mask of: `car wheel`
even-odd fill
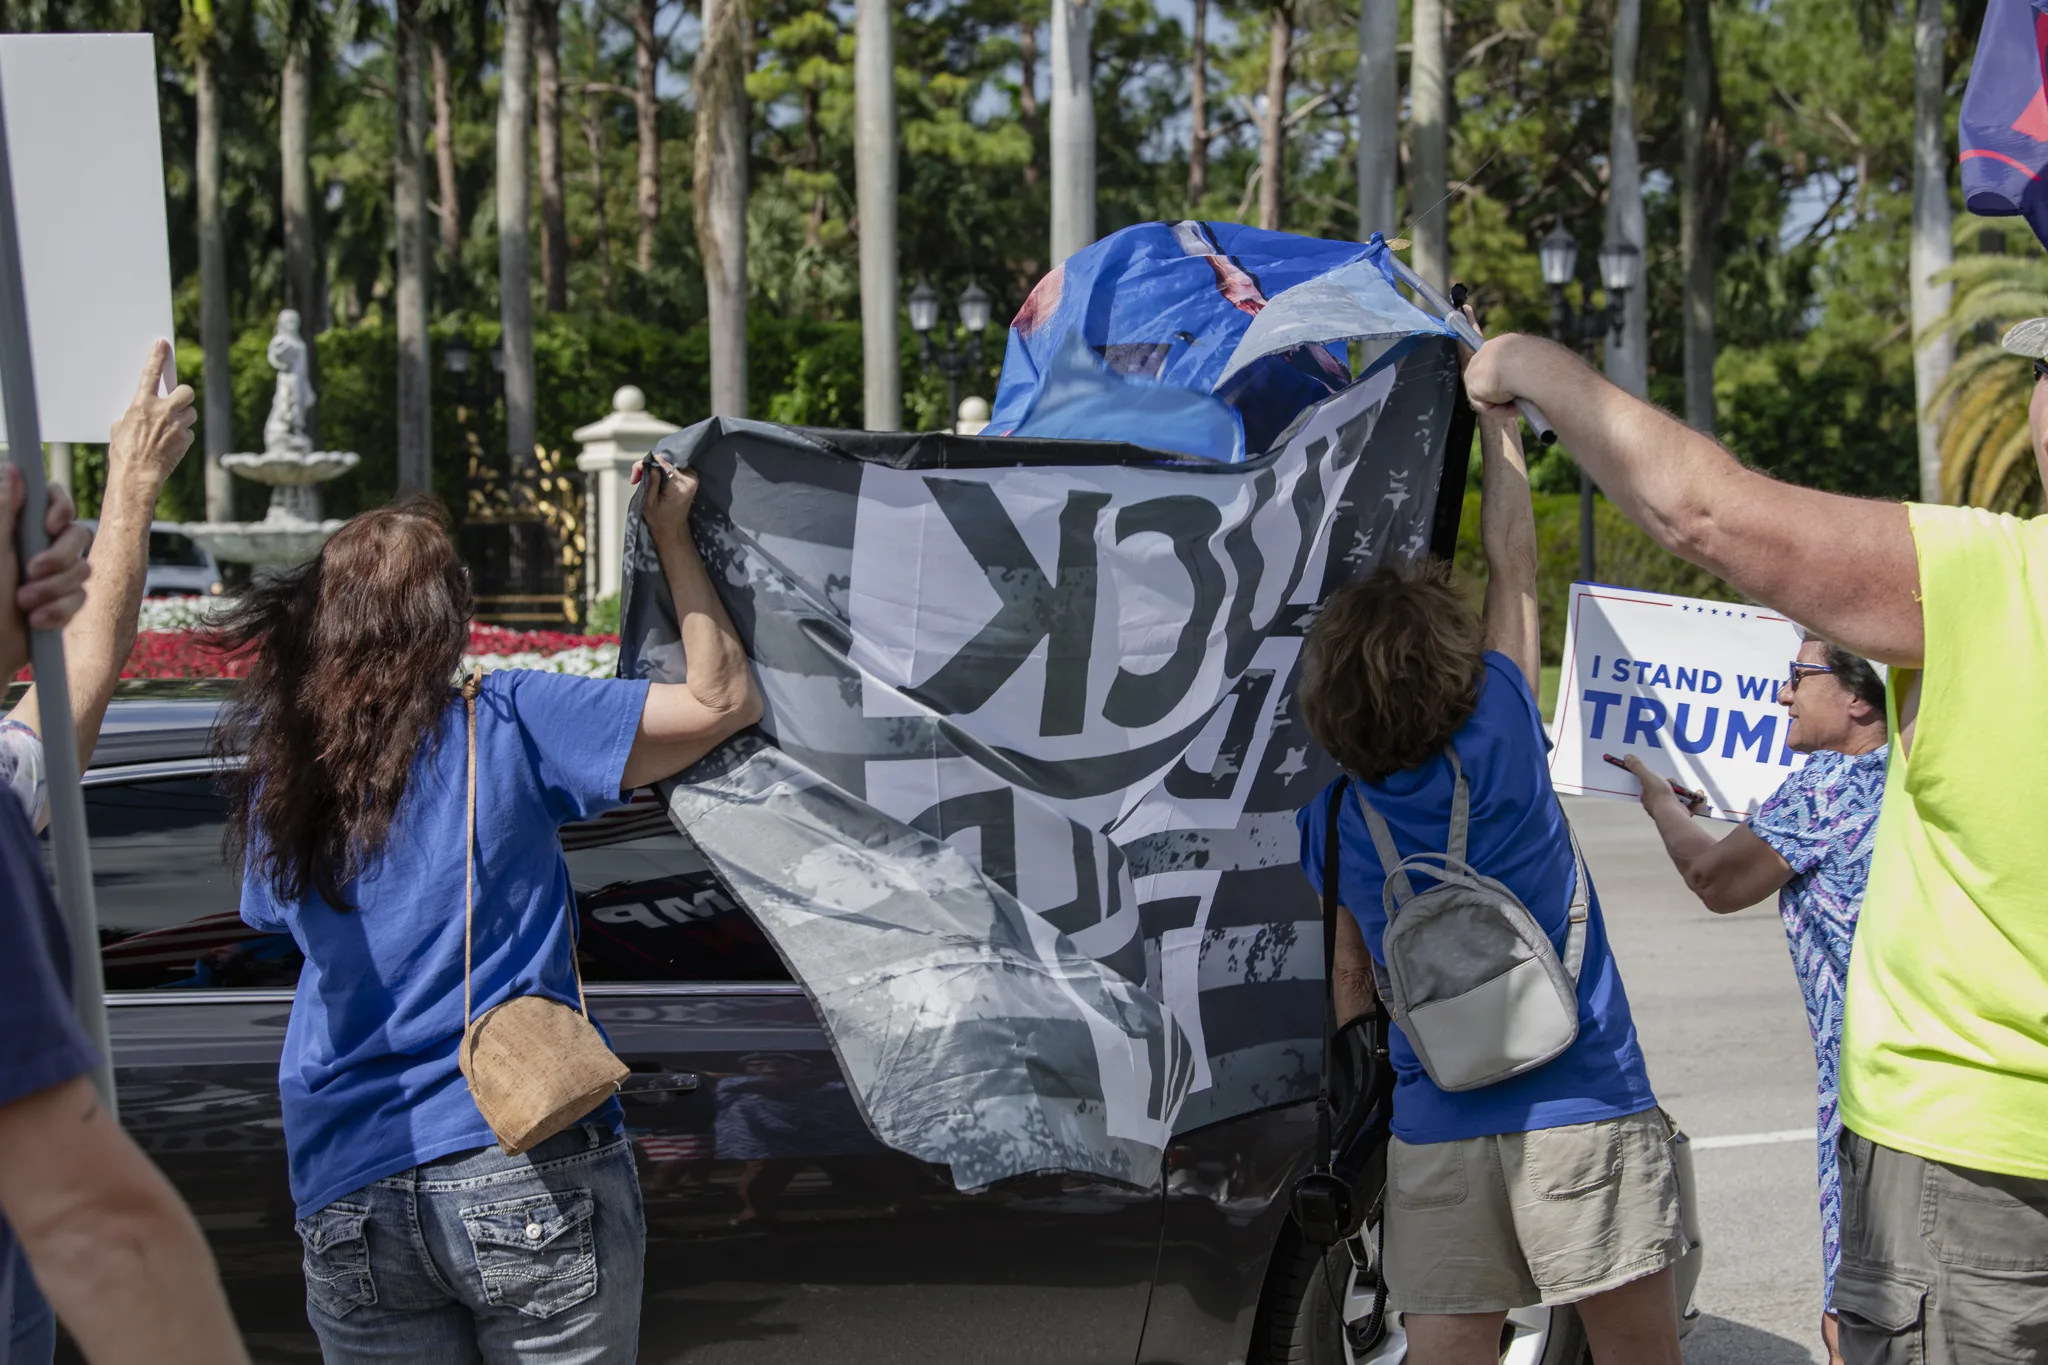
[[[1398,1320],[1388,1321],[1374,1263],[1376,1240],[1370,1227],[1358,1236],[1322,1252],[1302,1240],[1290,1224],[1270,1270],[1252,1356],[1257,1365],[1398,1365],[1407,1359],[1407,1342]],[[1583,1329],[1573,1309],[1535,1307],[1512,1311],[1502,1331],[1501,1365],[1582,1365],[1589,1360]]]

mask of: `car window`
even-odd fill
[[[91,786],[84,791],[107,990],[292,986],[304,961],[290,935],[260,933],[239,919],[240,873],[223,864],[224,804],[208,774]],[[675,829],[651,793],[638,793],[634,802],[596,820],[566,827],[561,833],[582,920],[584,979],[594,982],[787,980],[787,972],[755,922],[726,892],[691,841]]]
[[[209,775],[195,775],[87,787],[84,792],[106,989],[117,990],[291,986],[303,961],[289,935],[258,933],[239,919],[240,874],[223,863],[224,804]]]
[[[204,568],[209,564],[198,545],[190,537],[177,532],[154,530],[149,535],[149,565],[160,566]]]
[[[582,919],[582,961],[586,981],[780,981],[790,979],[787,970],[755,920],[730,895],[691,840],[676,829],[655,794],[642,789],[628,805],[589,822],[565,827],[562,840]]]

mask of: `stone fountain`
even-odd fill
[[[298,313],[288,309],[279,314],[277,331],[267,347],[267,360],[277,372],[276,391],[264,429],[264,452],[222,455],[222,466],[239,476],[272,486],[271,500],[264,520],[251,523],[187,523],[180,528],[220,560],[257,565],[296,564],[312,558],[343,523],[337,519],[322,520],[318,485],[348,471],[360,461],[356,452],[315,451],[307,434],[307,416],[316,399],[308,377],[307,346],[301,336]]]

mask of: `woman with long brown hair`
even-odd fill
[[[468,635],[472,593],[439,503],[416,497],[352,518],[309,564],[251,585],[217,632],[224,646],[254,649],[253,665],[221,727],[222,752],[247,756],[232,785],[229,842],[245,859],[242,917],[255,928],[292,934],[305,956],[280,1066],[280,1091],[311,1320],[329,1364],[398,1359],[504,1362],[632,1361],[637,1345],[645,1234],[637,1180],[615,1100],[515,1157],[499,1149],[457,1062],[468,1021],[520,996],[578,1004],[571,886],[557,831],[690,764],[758,717],[761,708],[745,653],[713,591],[687,526],[696,477],[661,463],[644,512],[677,608],[689,681],[668,685],[512,670],[489,674],[475,693],[473,731],[454,679]],[[473,960],[465,909],[473,879]]]

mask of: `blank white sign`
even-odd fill
[[[111,426],[126,409],[152,342],[172,336],[171,285],[153,38],[147,34],[0,36],[0,86],[21,250],[41,434],[45,441],[105,443]]]

